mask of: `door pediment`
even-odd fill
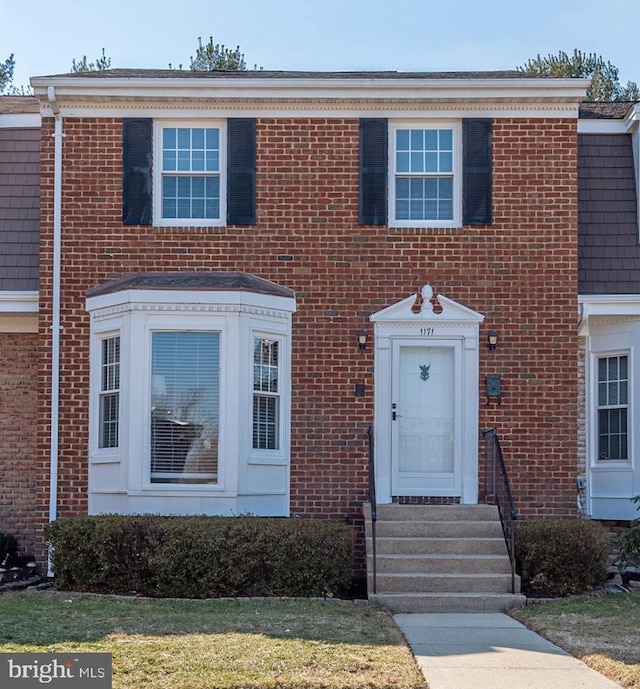
[[[469,308],[443,295],[437,295],[436,300],[440,308],[436,311],[431,300],[433,296],[433,289],[427,284],[421,289],[422,304],[416,309],[416,294],[412,295],[400,301],[377,312],[370,317],[371,322],[384,326],[386,324],[422,324],[426,321],[431,321],[435,324],[446,325],[469,325],[481,323],[484,319],[484,315]]]

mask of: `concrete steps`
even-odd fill
[[[371,520],[369,505],[364,506],[367,554],[369,598],[385,606],[395,613],[420,612],[480,612],[499,611],[523,605],[526,599],[520,593],[518,576],[515,582],[516,594],[511,594],[511,569],[497,509],[487,505],[453,505],[437,506],[415,505],[383,505],[378,507],[378,519],[376,525],[376,593],[373,592],[373,565]]]

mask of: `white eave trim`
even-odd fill
[[[578,295],[578,303],[580,308],[581,320],[581,326],[586,325],[590,317],[640,317],[640,294],[629,294],[615,295]]]
[[[640,121],[640,103],[635,103],[630,109],[624,119],[625,131],[630,132],[638,128],[638,124]]]
[[[33,314],[37,314],[39,310],[39,293],[36,291],[0,291],[0,314],[23,314],[28,315]]]
[[[618,135],[628,133],[628,127],[624,120],[618,119],[605,119],[601,120],[593,119],[578,119],[578,134],[613,134]]]
[[[57,101],[63,105],[67,99],[133,99],[137,101],[160,98],[201,99],[238,99],[242,100],[271,99],[336,99],[341,100],[376,99],[519,101],[547,103],[578,103],[584,98],[590,79],[538,79],[534,78],[512,79],[491,78],[469,79],[449,79],[357,78],[250,78],[128,77],[55,77],[33,77],[31,81],[35,94],[41,101],[46,100],[47,87],[55,86]]]
[[[41,117],[40,113],[24,113],[20,114],[0,114],[0,129],[16,129],[27,128],[36,129],[41,127]]]

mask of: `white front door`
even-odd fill
[[[383,504],[404,496],[460,498],[462,504],[476,504],[478,499],[478,482],[479,326],[484,316],[442,295],[437,297],[440,310],[433,309],[431,288],[427,284],[422,290],[422,305],[417,309],[415,294],[372,315],[371,320],[375,326],[375,386],[374,451],[377,501]]]
[[[394,340],[392,350],[392,403],[391,408],[392,494],[398,496],[460,496],[462,492],[461,455],[461,342],[453,340],[414,340]]]

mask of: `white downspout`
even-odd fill
[[[51,363],[50,470],[49,523],[57,519],[58,480],[59,415],[60,361],[60,308],[61,254],[62,200],[62,166],[63,122],[59,106],[56,101],[54,86],[48,86],[47,94],[55,118],[54,133],[54,192],[52,292],[51,357]],[[48,564],[48,576],[53,576],[51,564],[51,555],[49,551]]]

